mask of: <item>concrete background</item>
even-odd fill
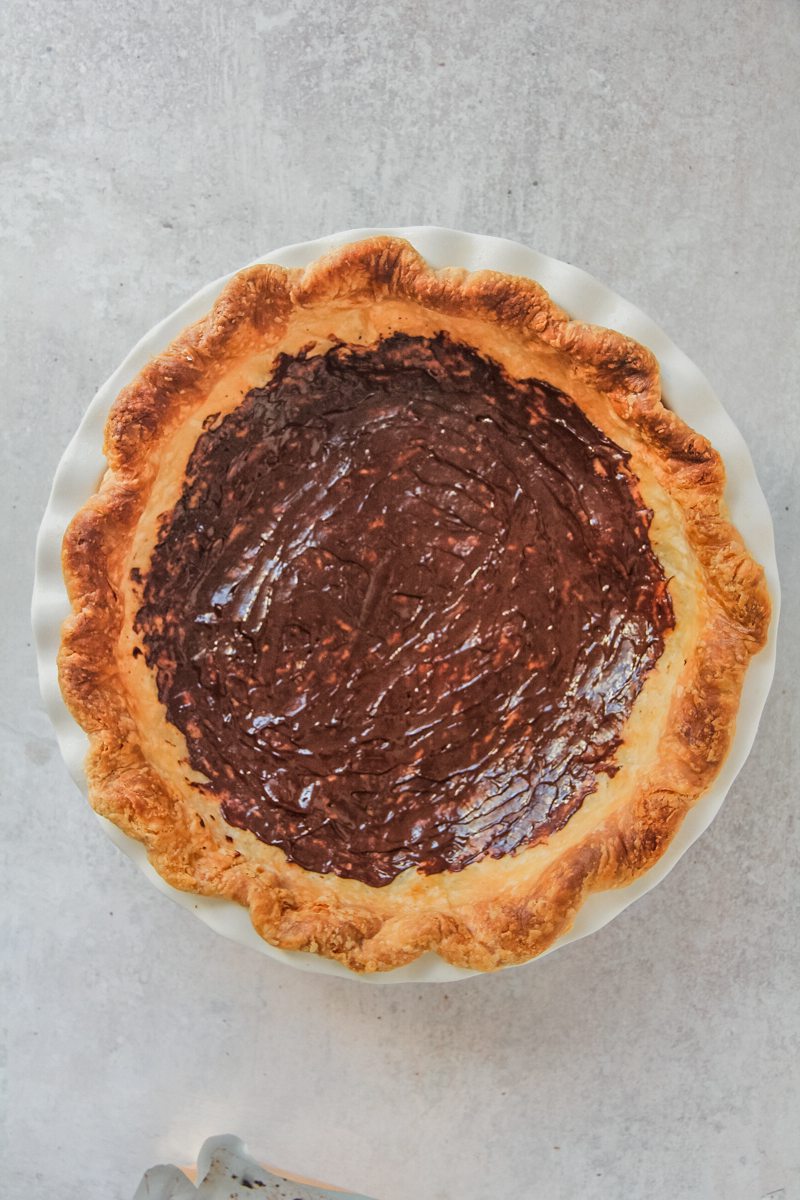
[[[4,922],[4,1196],[127,1200],[144,1168],[158,1159],[190,1161],[206,1135],[231,1129],[267,1160],[387,1199],[740,1200],[800,1197],[798,858],[798,625],[797,450],[800,6],[792,0],[730,4],[721,0],[378,3],[122,0],[7,0],[3,7],[0,208],[2,293],[3,613],[2,765]],[[90,396],[140,334],[203,283],[278,245],[359,224],[438,223],[512,237],[587,268],[651,314],[707,373],[749,442],[776,521],[785,597],[779,671],[757,745],[714,826],[662,885],[600,934],[527,969],[446,988],[377,989],[295,973],[221,940],[156,892],[108,842],[64,771],[37,694],[28,620],[34,538],[55,465]]]

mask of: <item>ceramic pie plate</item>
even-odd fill
[[[745,442],[701,372],[646,315],[582,270],[508,240],[433,227],[356,229],[278,249],[256,261],[300,268],[340,245],[382,233],[407,238],[435,268],[447,266],[491,270],[534,278],[576,319],[620,331],[647,346],[659,358],[664,402],[713,443],[725,462],[727,473],[725,499],[732,519],[754,556],[763,564],[774,607],[767,646],[752,660],[745,679],[734,740],[717,779],[690,811],[662,858],[645,874],[626,887],[590,895],[583,904],[571,930],[555,942],[545,954],[600,929],[662,880],[713,820],[753,744],[774,671],[779,600],[779,585],[771,517]],[[42,696],[69,771],[85,795],[87,786],[83,765],[89,742],[63,703],[58,684],[56,660],[62,623],[70,611],[60,561],[61,542],[69,521],[95,490],[106,466],[101,446],[107,413],[118,392],[187,326],[207,313],[229,275],[206,286],[143,337],[95,396],[59,464],[38,537],[32,615]],[[304,952],[280,950],[261,939],[252,927],[247,910],[227,900],[202,897],[171,888],[150,865],[143,846],[98,815],[107,835],[159,888],[222,935],[296,968],[378,984],[458,981],[478,972],[454,967],[431,953],[391,972],[359,976],[337,962]]]
[[[230,1134],[207,1139],[199,1152],[196,1169],[189,1167],[180,1169],[173,1165],[157,1165],[146,1172],[132,1200],[254,1200],[266,1196],[271,1200],[369,1200],[363,1196],[294,1176],[287,1177],[253,1159],[240,1139]]]

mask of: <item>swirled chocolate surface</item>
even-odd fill
[[[515,381],[497,364],[443,335],[428,339],[397,334],[370,348],[335,347],[324,353],[281,358],[268,385],[252,390],[229,416],[209,421],[190,458],[181,499],[165,518],[144,582],[136,624],[170,722],[185,735],[191,765],[206,776],[228,824],[249,830],[305,868],[383,885],[411,866],[427,873],[458,870],[479,858],[510,853],[563,826],[613,765],[621,728],[674,620],[665,579],[648,539],[651,514],[643,505],[625,453],[596,428],[566,395],[538,380]]]

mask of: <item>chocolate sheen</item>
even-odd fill
[[[411,866],[429,875],[513,852],[563,826],[614,764],[621,729],[674,621],[665,578],[647,537],[651,514],[642,504],[626,453],[599,431],[567,396],[540,380],[513,381],[498,364],[442,334],[429,339],[396,334],[369,348],[335,347],[322,354],[280,358],[272,379],[222,419],[210,417],[189,461],[182,496],[163,524],[146,578],[136,624],[170,722],[185,735],[191,766],[204,774],[228,824],[249,830],[303,867],[383,886]]]

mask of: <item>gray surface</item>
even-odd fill
[[[798,727],[797,383],[799,286],[796,250],[800,11],[796,3],[603,2],[324,4],[5,1],[1,49],[5,91],[0,192],[3,347],[4,635],[8,643],[2,704],[5,879],[13,899],[2,951],[8,988],[4,1195],[100,1200],[131,1194],[144,1167],[158,1159],[191,1160],[204,1136],[231,1128],[269,1161],[390,1200],[481,1200],[488,1195],[563,1200],[800,1197],[797,817]],[[510,236],[585,267],[650,313],[705,370],[749,441],[776,520],[786,599],[778,675],[757,746],[714,826],[662,885],[600,934],[525,970],[442,988],[375,989],[294,973],[218,938],[151,888],[105,838],[65,773],[38,698],[27,618],[34,536],[55,464],[92,393],[141,333],[204,282],[274,246],[357,224],[433,222]]]

